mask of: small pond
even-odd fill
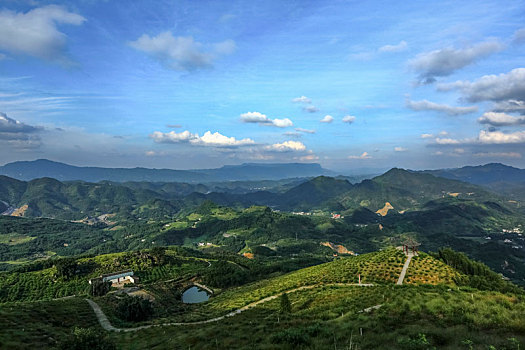
[[[185,291],[182,295],[182,302],[185,303],[200,303],[209,300],[209,296],[208,292],[196,286],[193,286]]]

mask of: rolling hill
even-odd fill
[[[275,276],[263,275],[255,282],[219,289],[211,285],[215,292],[208,302],[197,304],[184,304],[175,296],[188,287],[183,281],[205,281],[211,266],[225,264],[240,272],[242,268],[228,261],[204,255],[192,256],[190,251],[166,249],[164,262],[156,262],[149,251],[77,259],[78,276],[55,280],[56,266],[5,276],[0,287],[0,297],[0,347],[22,348],[25,343],[37,344],[39,348],[63,347],[66,342],[75,341],[70,326],[89,328],[99,342],[113,343],[118,348],[176,348],[182,344],[204,349],[243,349],[250,347],[269,349],[351,348],[356,349],[421,349],[438,348],[453,349],[468,346],[481,349],[491,346],[506,349],[517,349],[524,339],[522,314],[525,309],[522,290],[500,279],[493,271],[452,251],[443,251],[434,256],[423,253],[411,259],[403,286],[394,285],[407,258],[400,250],[390,249],[337,260]],[[153,297],[153,315],[144,321],[134,322],[123,320],[117,308],[121,295],[111,293],[101,297],[89,297],[108,318],[103,322],[124,331],[109,332],[101,327],[96,315],[82,291],[86,278],[114,268],[116,263],[133,268],[142,279],[136,287]],[[267,262],[249,263],[244,268],[248,274]],[[67,296],[74,293],[78,296],[52,300],[54,295]],[[364,284],[358,286],[358,275],[362,276]],[[285,294],[289,308],[282,307]],[[16,304],[4,301],[21,298]]]

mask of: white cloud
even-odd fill
[[[362,154],[358,156],[354,155],[351,155],[346,158],[350,159],[368,159],[372,158],[367,152],[363,152]]]
[[[436,138],[435,140],[437,144],[444,145],[460,144],[461,142],[458,140],[450,138]]]
[[[499,158],[521,158],[522,156],[520,153],[516,152],[482,152],[478,153],[475,153],[474,156],[476,157],[480,157]]]
[[[253,140],[249,138],[246,138],[238,140],[233,137],[228,137],[223,135],[218,132],[213,133],[210,131],[205,132],[202,137],[197,134],[193,134],[187,130],[179,133],[172,131],[167,133],[163,133],[158,131],[153,132],[150,136],[156,143],[189,143],[195,145],[218,147],[235,147],[255,144]]]
[[[509,133],[505,133],[500,131],[496,131],[490,132],[485,130],[481,130],[478,139],[480,143],[487,144],[506,144],[525,143],[525,131],[518,131]]]
[[[450,134],[446,131],[444,130],[442,131],[440,131],[439,134],[441,136],[446,136]]]
[[[406,50],[406,49],[408,46],[407,42],[406,41],[402,41],[395,45],[385,45],[379,48],[378,51],[381,52],[398,52]]]
[[[502,126],[521,125],[525,124],[525,117],[516,117],[509,115],[505,113],[490,112],[486,112],[477,120],[481,124],[488,124],[494,126]]]
[[[195,41],[192,36],[184,37],[182,36],[174,37],[170,31],[165,31],[153,37],[144,34],[136,40],[128,43],[131,47],[144,52],[158,60],[168,68],[181,71],[191,71],[212,66],[213,62],[218,56],[230,54],[235,50],[235,44],[233,40],[228,40],[218,43],[212,45],[213,49],[209,50],[205,50],[204,45]]]
[[[457,49],[449,47],[419,54],[413,59],[409,61],[410,67],[420,74],[419,76],[422,83],[433,83],[437,77],[441,77],[448,76],[460,69],[471,64],[480,59],[502,50],[505,46],[497,41],[488,41],[467,48]]]
[[[292,102],[297,103],[303,103],[307,104],[311,103],[311,99],[305,96],[302,96],[292,99]]]
[[[4,10],[0,11],[0,49],[4,50],[17,54],[23,54],[50,61],[56,61],[65,63],[68,61],[64,55],[67,36],[58,30],[57,24],[81,25],[85,21],[84,17],[66,10],[62,6],[50,5],[31,10],[26,13]]]
[[[320,111],[318,110],[320,109],[315,106],[308,106],[303,108],[304,110],[305,111],[309,113],[314,113]]]
[[[293,122],[288,118],[280,119],[269,119],[266,115],[259,112],[248,112],[240,115],[241,121],[245,123],[255,123],[263,125],[274,126],[282,128],[293,126]]]
[[[405,148],[398,146],[399,147],[394,147],[394,151],[397,152],[404,152],[409,151],[407,150],[409,149]]]
[[[286,141],[282,143],[278,143],[266,146],[265,149],[271,151],[283,152],[292,151],[304,151],[306,150],[306,146],[301,142],[297,141]]]
[[[407,107],[415,111],[425,111],[427,110],[441,112],[453,116],[468,114],[475,112],[477,112],[478,108],[477,106],[459,107],[455,106],[451,106],[444,104],[438,104],[427,100],[417,101],[412,101],[407,99],[406,104]]]
[[[432,134],[426,133],[424,133],[419,136],[423,139],[429,139],[434,137],[434,135]]]
[[[443,84],[438,84],[438,90],[443,91],[448,91],[458,89],[463,93],[467,100],[472,102],[487,101],[494,101],[496,102],[508,100],[515,100],[521,102],[525,101],[525,68],[516,68],[505,74],[493,75],[486,75],[473,82],[465,81],[457,81],[453,83]]]
[[[299,132],[311,134],[315,134],[316,132],[316,130],[310,129],[299,128],[295,128],[295,130]]]
[[[332,123],[334,119],[332,116],[328,115],[327,115],[321,119],[320,122],[325,123]]]
[[[346,115],[348,116],[344,116],[342,120],[345,123],[351,124],[355,121],[356,117],[354,116]]]
[[[276,126],[276,127],[283,128],[293,126],[293,122],[289,119],[287,118],[281,119],[277,119],[277,118],[272,120],[272,124]]]

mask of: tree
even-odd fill
[[[76,272],[77,267],[77,263],[75,259],[73,258],[65,258],[59,260],[55,262],[55,267],[57,271],[57,276],[59,277],[63,277],[64,279],[68,279],[74,276]]]
[[[202,277],[205,284],[220,288],[227,288],[233,286],[240,285],[248,281],[250,278],[249,272],[234,264],[227,261],[217,261],[212,264],[209,268],[207,268]]]
[[[108,293],[111,288],[112,283],[109,281],[104,282],[102,279],[93,279],[89,287],[88,294],[92,296],[103,296]]]
[[[165,248],[160,246],[155,246],[155,247],[151,249],[150,254],[153,258],[154,260],[156,265],[162,265],[165,263],[166,257],[165,252]]]
[[[58,349],[63,350],[115,350],[116,348],[115,344],[104,334],[92,328],[83,328],[75,327],[70,337],[67,338],[63,341],[58,344]]]
[[[117,312],[122,319],[129,321],[141,321],[147,319],[153,312],[153,310],[151,302],[140,297],[132,297],[127,295],[118,302],[117,308]]]
[[[287,314],[291,313],[292,307],[289,299],[287,293],[283,293],[281,296],[280,301],[280,313],[283,314]]]

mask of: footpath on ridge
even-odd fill
[[[411,260],[414,255],[414,253],[412,252],[408,252],[407,254],[406,252],[407,258],[404,265],[398,280],[396,284],[398,285],[402,285]]]

